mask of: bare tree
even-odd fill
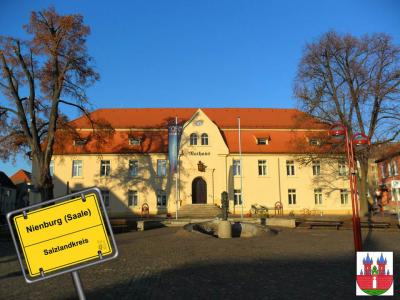
[[[384,144],[400,138],[400,47],[393,44],[391,37],[384,34],[367,35],[359,38],[349,35],[340,35],[334,32],[328,32],[315,42],[307,45],[300,63],[294,85],[294,93],[299,102],[301,109],[322,121],[330,123],[340,122],[346,126],[350,135],[359,132],[369,137],[374,144]],[[368,160],[371,154],[371,146],[356,150],[356,158],[360,165],[360,180],[361,212],[366,213],[368,208],[366,195],[368,187],[367,181],[368,175]]]
[[[53,7],[39,12],[32,12],[29,23],[23,27],[32,36],[31,40],[23,41],[17,38],[0,36],[0,90],[4,97],[0,102],[0,155],[4,160],[14,156],[19,152],[29,152],[34,165],[37,165],[37,187],[41,194],[42,201],[53,197],[53,185],[49,170],[57,130],[66,125],[67,119],[61,111],[63,105],[76,107],[88,115],[86,110],[87,100],[85,89],[96,81],[100,77],[91,64],[92,58],[87,54],[86,39],[90,32],[89,27],[84,25],[82,16],[74,14],[68,15],[59,15]]]

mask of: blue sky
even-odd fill
[[[22,25],[27,23],[31,10],[40,10],[53,4],[59,13],[81,13],[92,31],[88,41],[89,52],[94,58],[102,79],[87,91],[94,108],[107,107],[275,107],[294,107],[296,102],[292,94],[293,79],[305,44],[313,41],[326,31],[330,30],[357,35],[379,32],[390,34],[400,44],[400,1],[379,0],[349,1],[338,0],[324,1],[264,1],[241,0],[153,1],[149,0],[133,1],[80,1],[76,0],[62,1],[23,1],[0,0],[0,35],[24,36]],[[16,162],[0,162],[0,169],[10,175],[20,168],[30,169],[29,163],[20,156]],[[78,112],[73,109],[69,116],[76,117]]]

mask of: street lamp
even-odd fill
[[[349,178],[351,195],[352,205],[352,215],[353,235],[355,251],[361,251],[362,249],[361,229],[359,213],[359,204],[357,188],[357,183],[356,170],[355,159],[354,146],[363,146],[370,145],[370,140],[365,134],[359,133],[354,134],[350,139],[347,128],[343,124],[339,123],[334,123],[331,127],[329,132],[330,136],[343,139],[343,137],[346,147],[346,151],[349,169]]]

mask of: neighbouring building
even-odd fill
[[[314,156],[324,150],[319,141],[318,136],[327,134],[326,125],[317,122],[298,110],[291,109],[237,108],[134,108],[130,109],[98,109],[91,114],[92,119],[101,121],[114,128],[103,141],[94,133],[91,122],[84,116],[69,123],[78,130],[78,135],[69,135],[64,132],[58,133],[51,165],[56,197],[71,192],[94,186],[100,187],[110,215],[115,216],[140,213],[142,206],[147,203],[152,214],[174,213],[177,209],[198,204],[221,205],[221,192],[228,192],[231,213],[239,214],[243,206],[245,214],[249,212],[252,205],[274,206],[280,200],[286,214],[312,210],[327,214],[351,214],[351,208],[346,159],[327,160]],[[175,178],[169,171],[168,148],[168,127],[176,121],[183,127],[178,154],[179,171],[177,189]],[[311,155],[315,158],[308,164],[300,163],[301,158]],[[241,125],[239,134],[238,117]]]
[[[16,208],[16,187],[11,180],[5,173],[0,171],[0,222],[4,222],[6,214]]]
[[[387,192],[387,204],[390,208],[396,206],[396,201],[400,201],[400,143],[396,143],[388,146],[382,152],[380,156],[376,161],[377,165],[379,186],[382,192]]]
[[[21,169],[14,174],[10,177],[10,178],[16,187],[17,188],[16,199],[17,207],[20,208],[27,206],[29,206],[29,193],[31,186],[31,173],[25,170]]]

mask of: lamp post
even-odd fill
[[[349,170],[349,179],[351,195],[352,205],[352,215],[353,235],[355,251],[361,251],[362,249],[361,229],[359,213],[359,200],[357,187],[356,166],[355,155],[354,150],[354,146],[370,145],[370,140],[365,134],[359,133],[354,134],[350,139],[347,128],[343,124],[339,123],[334,123],[331,127],[329,134],[334,137],[344,137],[344,141],[346,146],[346,152]]]

